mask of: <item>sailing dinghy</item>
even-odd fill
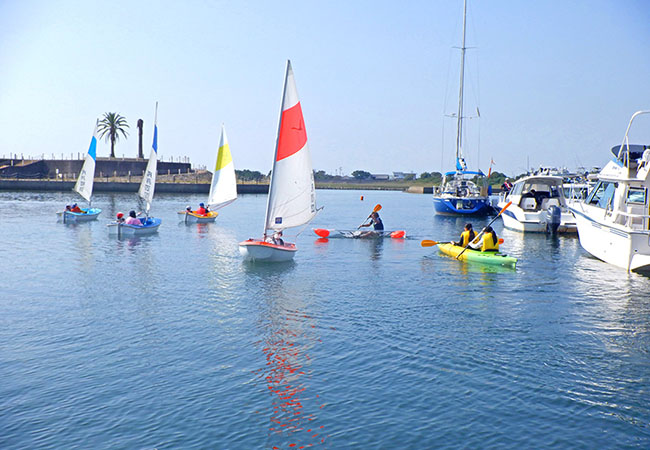
[[[76,192],[88,202],[88,208],[82,210],[82,212],[74,212],[67,209],[57,213],[58,219],[66,223],[83,222],[96,220],[102,210],[98,208],[91,208],[91,200],[93,188],[96,160],[97,135],[98,131],[98,121],[95,126],[91,142],[78,178],[73,190]]]
[[[218,214],[215,210],[219,209],[228,205],[237,199],[237,190],[235,170],[224,126],[222,123],[220,140],[215,167],[212,178],[210,190],[207,203],[210,210],[206,215],[201,215],[189,210],[178,212],[179,219],[186,223],[201,223],[214,222]]]
[[[290,61],[287,61],[277,138],[271,178],[269,189],[263,235],[262,239],[249,239],[239,244],[240,252],[246,260],[253,261],[280,262],[292,260],[297,250],[296,244],[286,243],[279,237],[284,229],[304,225],[311,221],[317,213],[315,201],[315,189],[312,166],[303,116]]]
[[[138,219],[141,224],[130,224],[119,222],[108,224],[109,234],[120,237],[125,236],[139,236],[153,234],[157,232],[162,219],[149,216],[150,207],[153,199],[154,193],[157,170],[157,112],[158,104],[156,103],[154,126],[153,142],[147,166],[140,185],[138,195],[146,204],[145,213],[145,217]]]

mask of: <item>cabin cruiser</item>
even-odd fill
[[[622,144],[611,149],[614,157],[598,174],[598,182],[584,201],[572,203],[570,208],[576,218],[580,243],[585,250],[594,256],[606,262],[630,271],[650,272],[650,223],[648,191],[650,187],[650,145],[629,145],[628,134],[633,121],[637,116],[650,113],[650,111],[637,111],[630,120]]]
[[[559,176],[540,174],[535,174],[521,178],[515,182],[509,192],[501,194],[498,207],[503,209],[509,202],[513,202],[502,214],[503,223],[506,228],[524,232],[575,233],[576,229],[575,219],[567,207],[563,187],[563,178]]]

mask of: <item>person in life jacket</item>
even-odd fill
[[[205,206],[204,203],[200,203],[199,207],[195,212],[195,214],[199,215],[203,215],[203,216],[207,215],[209,211],[208,210]]]
[[[499,242],[496,233],[491,226],[485,227],[485,229],[479,240],[477,240],[471,244],[471,248],[485,252],[498,252],[499,248]]]
[[[79,213],[83,213],[84,211],[76,204],[78,203],[75,203],[71,206],[73,207],[69,210],[72,212]]]
[[[461,233],[459,242],[454,242],[454,244],[458,246],[467,247],[469,243],[475,239],[476,235],[474,231],[471,223],[467,223],[464,228],[464,231]]]

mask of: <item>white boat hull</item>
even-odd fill
[[[66,211],[57,212],[57,220],[61,221],[65,223],[75,223],[92,221],[97,219],[102,210],[98,208],[88,208],[86,213],[77,213]]]
[[[576,218],[580,242],[582,247],[593,256],[608,263],[627,270],[649,272],[650,268],[650,231],[631,231],[612,224],[608,224],[593,218],[599,215],[587,209],[597,209],[589,206],[578,205],[571,208]],[[602,210],[598,211],[603,215]]]
[[[545,211],[533,212],[527,212],[512,204],[502,215],[504,227],[516,231],[524,232],[547,233],[547,223],[545,217]],[[559,233],[577,233],[577,228],[575,219],[570,211],[563,210],[561,214],[561,221],[557,231]],[[503,208],[507,203],[499,203],[498,207]]]
[[[215,222],[216,218],[217,218],[218,214],[217,212],[210,212],[207,216],[202,216],[192,213],[188,213],[183,211],[178,213],[179,221],[189,224],[200,223],[210,223]]]
[[[129,237],[149,235],[157,233],[158,229],[161,224],[161,219],[149,217],[147,224],[142,226],[132,225],[123,223],[119,224],[115,223],[108,224],[109,235],[121,237]]]
[[[266,242],[260,240],[250,239],[240,243],[239,248],[241,255],[248,261],[273,262],[278,262],[289,261],[293,259],[297,249],[294,244],[289,244],[279,245]]]

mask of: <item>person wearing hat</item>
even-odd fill
[[[506,178],[504,182],[501,187],[504,192],[508,193],[512,187],[513,186],[509,179],[510,178]]]
[[[207,215],[209,211],[208,210],[205,206],[204,203],[200,203],[199,208],[194,212],[198,215],[206,216]]]
[[[136,213],[133,209],[129,212],[129,216],[126,220],[125,223],[130,225],[134,225],[141,226],[142,224],[140,220],[136,217]]]
[[[76,204],[78,203],[74,203],[69,211],[77,213],[83,213],[84,211]]]
[[[123,223],[125,222],[124,215],[122,212],[118,212],[116,216],[116,222],[119,223]]]

